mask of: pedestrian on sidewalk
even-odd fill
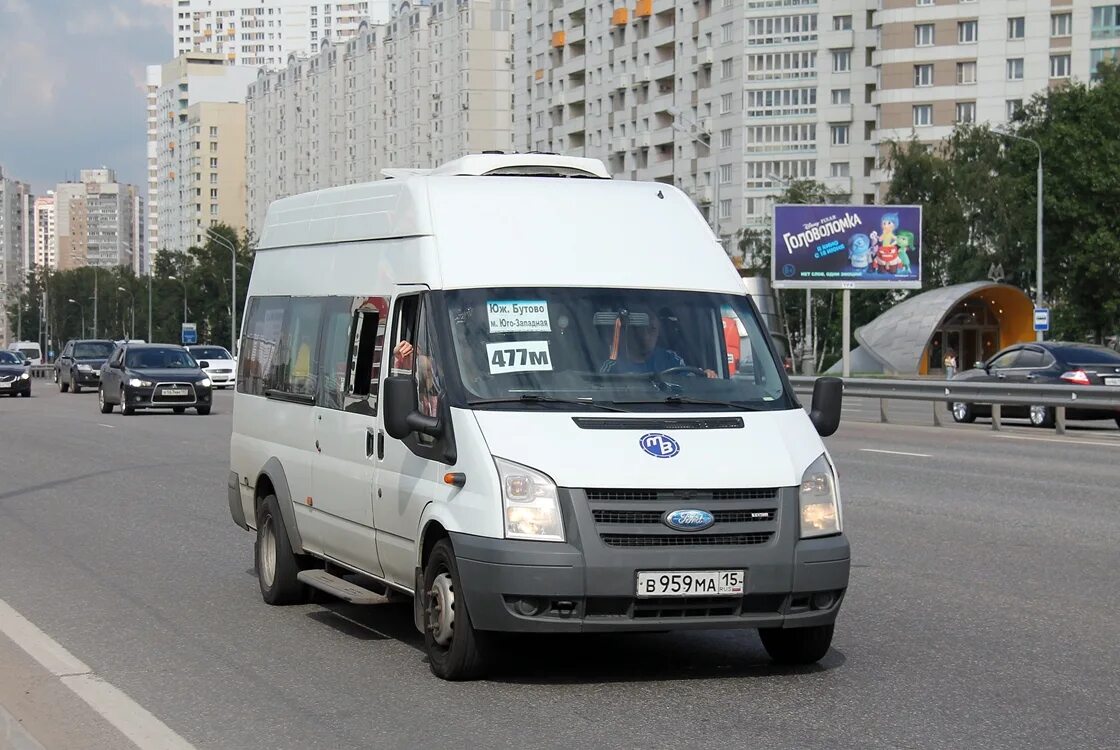
[[[955,351],[950,347],[946,352],[943,362],[943,366],[945,373],[947,379],[952,379],[957,371],[957,360]]]

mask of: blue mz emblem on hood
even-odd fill
[[[660,433],[647,433],[640,438],[640,445],[645,452],[650,455],[659,458],[670,458],[676,456],[680,451],[680,447],[676,440],[667,435]]]
[[[697,531],[705,529],[713,525],[715,521],[713,514],[707,511],[696,509],[681,509],[668,512],[662,518],[664,524],[674,529],[684,531]]]

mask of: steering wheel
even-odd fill
[[[707,371],[703,368],[691,366],[676,366],[655,373],[655,378],[660,379],[667,375],[676,374],[685,374],[697,377],[707,377]]]

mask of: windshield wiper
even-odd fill
[[[468,406],[477,406],[497,404],[526,403],[560,403],[600,409],[615,412],[626,412],[627,410],[592,401],[586,401],[575,399],[558,398],[536,394],[523,394],[518,397],[511,397],[471,400],[467,401]]]
[[[653,404],[684,405],[693,404],[722,406],[745,411],[761,411],[756,407],[749,406],[742,402],[702,399],[689,396],[671,395],[661,399],[618,401],[614,402],[620,404]]]

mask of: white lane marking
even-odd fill
[[[932,454],[917,453],[876,449],[860,448],[860,452],[867,452],[915,457],[932,457]]]
[[[36,626],[0,599],[0,631],[56,677],[103,718],[139,747],[169,750],[194,750],[193,746],[123,692],[97,675],[85,664]]]
[[[1064,438],[1049,438],[1025,436],[1011,435],[1004,434],[997,437],[1007,439],[1047,442],[1065,444],[1072,444],[1098,446],[1120,448],[1120,441],[1110,443],[1108,442],[1102,442]]]
[[[107,428],[111,429],[115,429],[115,425],[106,424],[102,423],[98,423],[98,425]]]

